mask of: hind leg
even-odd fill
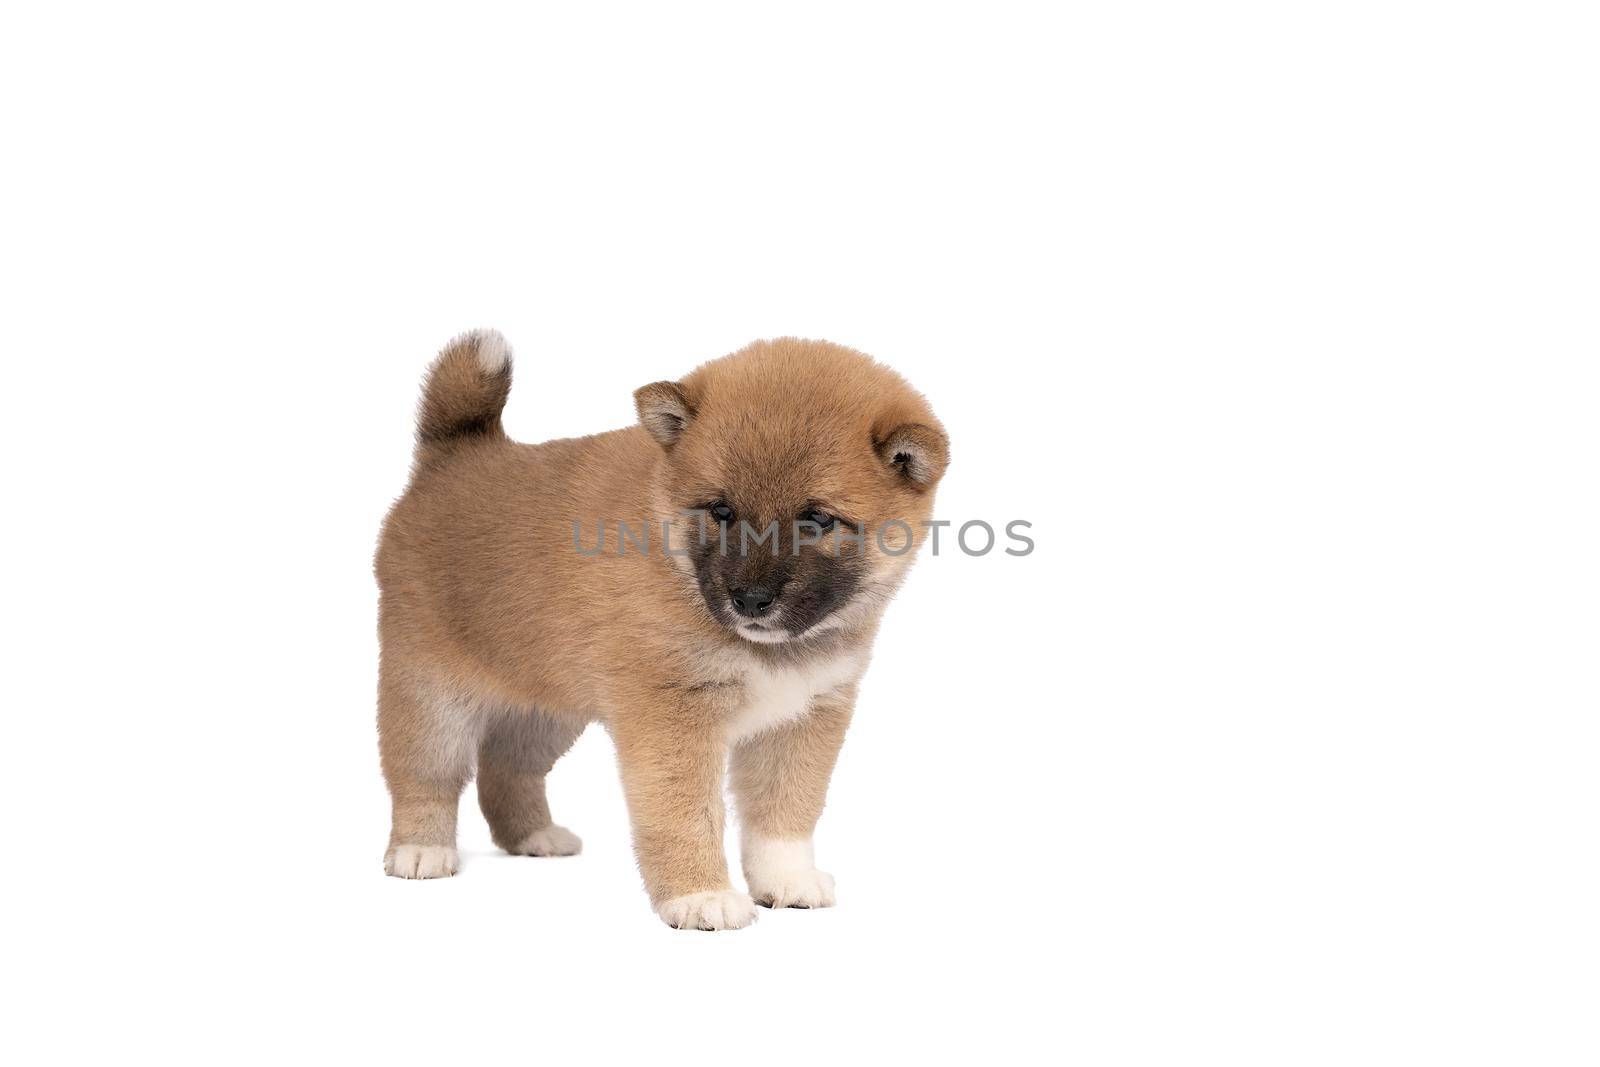
[[[392,797],[392,831],[385,859],[385,873],[402,878],[437,878],[455,874],[459,866],[455,838],[459,797],[470,775],[477,742],[482,730],[482,714],[473,703],[399,672],[386,670],[380,686],[379,705],[380,751],[384,775]]]
[[[576,855],[581,849],[581,840],[570,831],[552,822],[546,796],[545,778],[557,759],[569,749],[583,729],[582,723],[573,723],[533,710],[514,710],[494,718],[486,727],[479,749],[478,791],[480,807],[488,822],[496,845],[514,855],[559,856]]]

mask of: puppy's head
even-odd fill
[[[671,544],[677,563],[692,573],[706,606],[715,620],[752,643],[781,643],[865,621],[891,597],[923,538],[936,486],[948,461],[948,440],[923,397],[894,372],[856,351],[824,342],[782,339],[758,343],[697,369],[679,382],[653,382],[635,393],[641,423],[665,452],[657,487],[658,502],[673,525]]]

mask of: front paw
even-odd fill
[[[669,899],[657,906],[657,913],[664,922],[677,929],[694,929],[710,931],[741,928],[749,925],[757,918],[754,904],[749,895],[730,889],[687,894]]]
[[[817,908],[833,906],[836,902],[833,876],[815,868],[810,838],[778,838],[747,832],[743,844],[744,869],[751,896],[766,907]]]
[[[454,875],[459,867],[459,856],[454,847],[401,844],[391,847],[385,855],[385,873],[391,876],[410,879],[431,879]]]
[[[750,892],[756,903],[769,908],[785,907],[805,909],[831,907],[836,903],[834,878],[825,872],[812,868],[781,871],[766,871],[750,879]]]

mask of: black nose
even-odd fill
[[[746,589],[734,589],[729,592],[736,610],[741,615],[752,618],[767,614],[775,600],[773,594],[763,587],[751,587]]]

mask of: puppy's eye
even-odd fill
[[[825,531],[831,528],[837,521],[836,517],[826,512],[819,510],[811,510],[804,513],[799,517],[801,522],[815,525],[821,531]]]
[[[716,521],[724,525],[732,524],[736,516],[733,509],[724,502],[718,502],[711,505],[707,510]]]

